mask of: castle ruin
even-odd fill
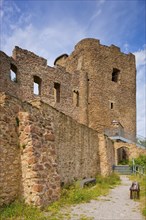
[[[12,57],[7,56],[4,52],[0,52],[0,112],[1,136],[0,151],[1,155],[0,160],[0,205],[7,204],[19,197],[23,197],[27,203],[42,207],[47,205],[59,198],[61,184],[71,183],[76,180],[90,177],[94,177],[98,174],[105,175],[109,175],[112,171],[112,166],[118,162],[118,149],[124,148],[128,149],[127,154],[129,158],[135,157],[145,150],[137,148],[133,142],[128,142],[125,134],[130,133],[132,138],[136,138],[136,75],[135,58],[133,54],[125,54],[121,52],[119,48],[113,45],[108,47],[100,44],[99,40],[89,38],[81,40],[75,47],[74,51],[70,55],[64,54],[58,57],[54,63],[54,67],[47,66],[47,60],[19,47],[15,47]],[[114,140],[109,136],[120,136],[121,138]]]

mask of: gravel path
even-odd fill
[[[146,219],[140,214],[139,206],[139,202],[131,200],[130,201],[129,194],[129,188],[131,184],[131,181],[125,176],[121,176],[122,184],[111,190],[109,194],[107,196],[103,196],[98,199],[100,200],[93,200],[89,203],[82,204],[72,207],[71,208],[71,220],[89,219],[100,220],[142,220]],[[87,216],[84,219],[83,216]]]

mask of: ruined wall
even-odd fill
[[[93,39],[84,39],[79,42],[70,56],[66,55],[61,56],[55,63],[54,67],[47,66],[47,61],[43,58],[39,57],[33,53],[15,46],[12,58],[8,57],[3,53],[1,53],[2,61],[1,63],[2,67],[1,90],[6,91],[13,95],[27,101],[33,100],[36,96],[33,92],[34,82],[34,77],[37,77],[36,81],[40,80],[40,99],[59,110],[70,116],[74,119],[98,131],[103,132],[104,129],[110,127],[113,120],[119,121],[124,128],[125,132],[131,133],[134,137],[136,134],[136,78],[135,59],[134,55],[121,53],[120,48],[113,45],[108,47],[100,44],[99,40]],[[10,63],[15,63],[18,71],[17,76],[17,82],[10,82],[9,72],[10,72]],[[59,101],[55,101],[56,90],[54,88],[54,83],[58,83],[60,85],[59,92]],[[119,70],[119,76],[117,82],[112,80],[112,75],[115,70]],[[74,94],[78,94],[79,101],[77,106],[74,102]]]
[[[0,99],[0,206],[3,204],[7,204],[10,202],[14,201],[19,195],[19,191],[21,176],[21,166],[20,151],[18,137],[18,133],[17,114],[18,112],[20,107],[19,102],[15,103],[15,101],[10,103],[5,95],[6,94],[1,94]]]
[[[105,176],[111,174],[112,172],[113,165],[115,164],[115,153],[114,144],[112,140],[111,140],[106,136],[102,134],[99,134],[99,149],[100,165],[101,175]]]
[[[59,110],[72,117],[78,121],[79,110],[80,112],[79,106],[74,105],[73,98],[73,91],[79,91],[79,77],[77,73],[77,75],[73,75],[65,70],[66,69],[60,66],[52,67],[47,66],[47,63],[45,59],[38,56],[31,52],[22,49],[18,47],[15,47],[12,58],[7,56],[7,55],[0,51],[1,61],[0,66],[0,70],[1,78],[0,76],[1,90],[2,92],[6,92],[25,101],[29,101],[39,97],[40,99]],[[16,73],[17,77],[17,81],[11,81],[10,76],[11,64],[14,64],[17,70]],[[34,76],[39,81],[40,79],[40,92],[38,95],[34,94]],[[60,86],[60,101],[56,102],[55,93],[54,83],[58,83]]]
[[[0,165],[0,191],[1,189],[0,197],[1,205],[9,203],[19,196],[23,196],[26,202],[38,206],[44,206],[58,199],[60,194],[60,183],[70,183],[77,179],[81,179],[85,177],[94,177],[97,173],[101,173],[101,168],[100,164],[101,158],[103,163],[105,163],[104,168],[105,172],[102,172],[103,176],[109,174],[111,170],[111,164],[109,168],[109,157],[108,152],[103,159],[102,156],[105,150],[112,152],[107,141],[104,144],[104,148],[100,149],[102,146],[97,132],[84,125],[78,123],[71,118],[39,100],[34,100],[32,104],[24,102],[12,96],[1,93],[1,130],[2,132],[0,150],[1,154]]]
[[[23,103],[19,100],[11,96],[7,96],[3,95],[1,99],[2,99],[1,106],[2,119],[1,120],[2,124],[1,129],[2,133],[0,149],[1,154],[0,167],[1,174],[0,183],[0,191],[1,189],[0,198],[1,204],[7,204],[15,199],[19,196],[23,196],[27,203],[32,204],[38,206],[44,206],[49,204],[49,203],[58,199],[60,195],[60,179],[57,168],[55,146],[54,139],[53,122],[49,116],[49,112],[43,112],[35,107],[27,103]]]

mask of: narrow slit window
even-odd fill
[[[34,82],[33,91],[35,95],[41,95],[41,81],[42,81],[40,77],[36,76],[34,76]]]
[[[114,105],[112,101],[111,104],[110,108],[113,109],[114,107]]]
[[[117,83],[118,81],[119,83],[120,76],[119,78],[120,74],[120,70],[119,70],[115,68],[113,68],[112,77],[112,81]]]
[[[11,64],[10,71],[10,77],[11,81],[15,82],[16,84],[17,80],[17,67],[13,64]]]
[[[73,93],[73,105],[76,107],[80,106],[79,105],[79,92],[74,90]]]
[[[54,98],[56,103],[60,103],[60,84],[58,83],[54,83]]]

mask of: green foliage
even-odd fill
[[[110,188],[111,188],[120,183],[120,179],[118,175],[114,174],[110,176],[105,177],[99,176],[98,175],[96,179],[97,181],[96,185],[92,186],[87,186],[84,188],[80,188],[80,184],[79,181],[75,183],[74,184],[63,188],[61,194],[61,199],[53,203],[47,208],[43,211],[41,211],[38,209],[27,205],[22,202],[18,201],[16,201],[10,205],[2,208],[0,208],[0,220],[54,220],[59,220],[70,219],[70,215],[68,209],[70,205],[77,204],[85,202],[89,202],[92,199],[97,199],[98,196],[107,194]],[[93,219],[85,216],[81,216],[80,220],[90,220]]]
[[[0,208],[0,220],[22,220],[20,219],[27,220],[47,220],[47,218],[46,218],[42,215],[41,211],[36,208],[27,205],[22,202],[18,201],[15,201],[15,202],[7,206]]]
[[[135,163],[135,165],[137,165],[141,166],[146,167],[146,155],[140,155],[140,156],[134,159]],[[131,161],[129,163],[132,167],[132,161]]]
[[[92,199],[97,199],[97,197],[101,195],[105,195],[108,193],[109,189],[114,187],[115,186],[120,183],[120,179],[118,175],[116,174],[112,174],[111,176],[103,177],[99,175],[96,179],[96,185],[92,186],[87,186],[83,188],[80,188],[80,186],[79,182],[77,182],[70,186],[65,187],[62,189],[61,196],[60,200],[54,203],[48,207],[48,211],[50,211],[54,217],[59,212],[60,208],[70,205],[78,204],[81,203],[88,202]]]
[[[120,165],[128,165],[129,164],[129,160],[127,159],[121,161],[117,164]]]
[[[141,205],[140,204],[142,214],[145,216],[146,216],[146,177],[142,176],[144,177],[141,177],[137,175],[133,175],[131,178],[132,180],[137,181],[139,182],[140,186],[140,203]]]

